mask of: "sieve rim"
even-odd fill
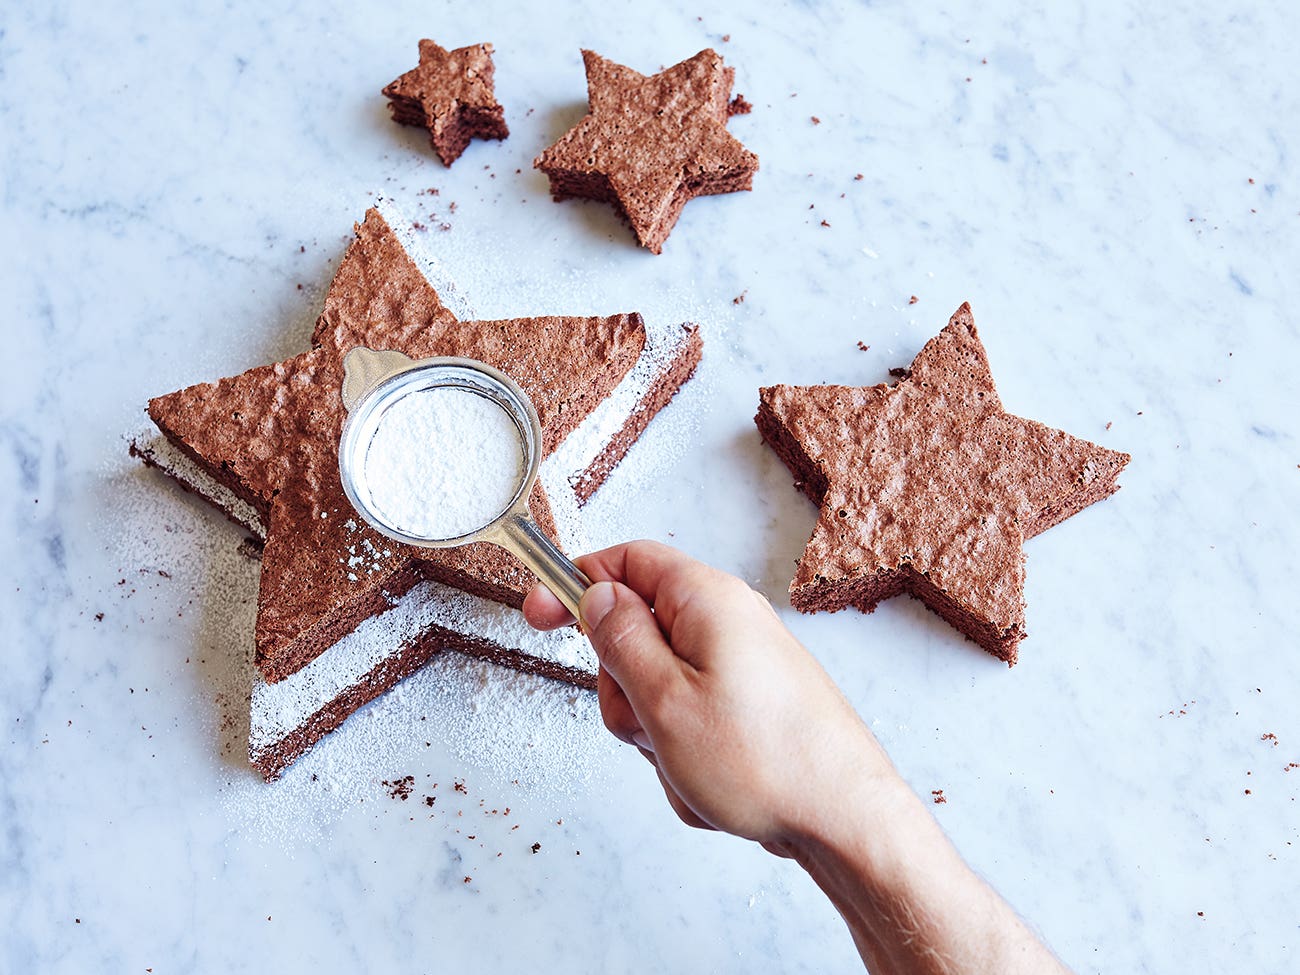
[[[344,492],[356,513],[380,533],[403,544],[423,548],[449,548],[485,539],[494,534],[509,517],[525,509],[541,464],[541,428],[536,409],[523,389],[508,374],[476,359],[443,356],[419,359],[391,370],[374,382],[350,405],[340,438],[338,458],[340,478]],[[407,396],[432,389],[450,387],[465,389],[494,401],[511,419],[518,430],[525,461],[524,472],[509,503],[487,523],[469,532],[446,538],[432,539],[412,534],[386,521],[367,499],[370,493],[365,473],[365,453],[386,411]]]

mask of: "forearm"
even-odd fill
[[[951,973],[1059,973],[1067,971],[1029,930],[1004,901],[963,862],[924,805],[894,773],[891,784],[882,789],[877,781],[858,807],[846,809],[843,816],[793,846],[794,855],[844,916],[865,963],[873,975],[944,975]]]

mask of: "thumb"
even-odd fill
[[[639,702],[656,698],[676,672],[676,656],[664,637],[650,608],[644,600],[631,589],[617,582],[596,582],[585,592],[579,605],[582,621],[601,664],[622,688],[635,710]]]

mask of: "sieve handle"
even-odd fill
[[[590,580],[545,534],[526,511],[512,513],[501,525],[504,545],[525,564],[551,592],[556,595],[577,620],[579,619],[579,603],[583,594],[591,585]]]

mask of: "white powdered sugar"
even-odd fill
[[[471,390],[455,386],[440,386],[404,395],[385,409],[364,454],[364,485],[374,512],[382,522],[411,536],[432,540],[450,539],[469,534],[489,524],[509,507],[526,473],[524,451],[519,431],[510,415],[496,401]]]

